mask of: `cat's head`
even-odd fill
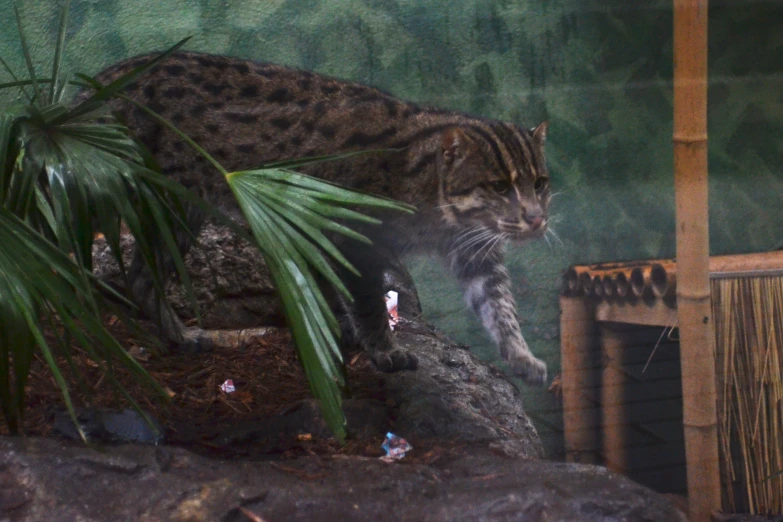
[[[438,164],[440,188],[439,201],[445,220],[460,228],[474,227],[504,235],[508,240],[519,241],[544,236],[548,223],[548,206],[551,196],[544,151],[547,128],[546,121],[530,131],[510,124],[495,122],[478,122],[446,129],[441,136],[441,147]]]

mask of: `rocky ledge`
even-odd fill
[[[200,457],[179,448],[129,445],[91,450],[79,444],[48,439],[1,438],[0,449],[0,519],[10,521],[155,521],[160,520],[183,521],[388,521],[412,520],[425,521],[677,521],[686,519],[662,497],[624,477],[597,467],[498,456],[482,446],[467,448],[460,454],[432,464],[385,463],[379,459],[355,456],[305,457],[279,462],[218,461]]]

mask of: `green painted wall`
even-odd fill
[[[187,48],[282,63],[370,83],[404,98],[533,126],[546,118],[551,122],[548,155],[556,195],[552,207],[555,239],[511,250],[509,265],[514,276],[523,330],[533,349],[549,363],[551,374],[559,372],[558,294],[560,273],[570,263],[670,256],[674,254],[674,223],[671,139],[671,1],[494,0],[190,0],[72,0],[68,67],[90,74],[121,58],[166,47],[188,35],[194,35]],[[770,0],[748,2],[712,0],[710,14],[710,90],[711,244],[712,254],[769,250],[783,247],[783,175],[781,171],[783,107],[783,4]],[[455,284],[441,279],[441,269],[413,260],[428,316],[454,337],[473,346],[484,359],[497,360],[477,321],[464,311]],[[57,30],[55,1],[20,0],[32,51],[45,66]],[[524,389],[526,402],[553,458],[561,455],[560,414],[556,401],[544,391]],[[0,56],[21,74],[23,65],[9,0],[0,0]]]

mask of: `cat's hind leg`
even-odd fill
[[[359,348],[366,350],[377,369],[383,372],[394,372],[404,370],[412,370],[418,368],[418,360],[414,355],[398,347],[394,343],[384,296],[384,273],[388,260],[379,250],[365,245],[360,245],[353,243],[343,253],[362,275],[358,276],[345,270],[341,271],[342,280],[353,297],[353,303],[343,296],[339,296],[340,308],[341,343],[346,351]]]
[[[163,339],[175,352],[194,354],[211,350],[214,346],[207,332],[200,328],[186,326],[167,302],[165,295],[161,295],[154,285],[150,266],[144,259],[140,250],[137,246],[128,270],[129,290],[132,299],[144,316],[158,324]],[[159,274],[164,285],[176,272],[174,262],[170,255],[159,251],[156,255]],[[190,207],[186,209],[186,220],[192,234],[197,235],[204,221],[204,217],[197,209]],[[180,229],[176,234],[179,252],[184,258],[192,243],[191,234]]]

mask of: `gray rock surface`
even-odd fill
[[[387,398],[395,407],[395,431],[410,440],[431,438],[454,441],[491,443],[494,448],[510,456],[533,458],[544,458],[543,446],[532,423],[526,414],[519,391],[503,372],[479,361],[466,347],[454,344],[424,325],[409,322],[401,325],[395,335],[395,343],[415,354],[419,360],[418,371],[386,374],[382,377]]]
[[[132,442],[144,444],[161,444],[164,440],[164,429],[153,415],[145,412],[154,427],[150,426],[142,415],[131,409],[127,409],[120,411],[114,411],[89,408],[78,408],[75,412],[81,428],[86,438],[91,441],[120,442]],[[53,429],[63,436],[73,440],[81,440],[81,436],[68,412],[63,409],[59,409],[54,412]]]
[[[0,438],[0,520],[12,522],[35,521],[239,521],[259,519],[269,522],[324,521],[522,521],[527,522],[654,521],[669,522],[684,521],[684,516],[661,496],[621,476],[598,467],[502,457],[482,448],[467,449],[459,456],[430,465],[400,462],[388,464],[374,458],[338,456],[327,458],[305,457],[279,462],[219,461],[200,457],[178,448],[126,445],[106,451],[90,449],[82,445],[45,439]]]
[[[185,257],[185,264],[191,279],[202,317],[202,324],[205,329],[232,329],[256,326],[283,325],[283,319],[279,302],[267,267],[256,249],[239,238],[228,228],[206,223],[199,235],[199,245],[192,248]],[[93,249],[94,272],[98,277],[120,286],[124,286],[119,268],[105,240],[100,239],[95,242]],[[175,281],[170,281],[166,288],[169,300],[176,311],[186,321],[194,317],[193,310],[181,285]],[[134,243],[131,236],[123,235],[121,241],[123,261],[129,266]]]
[[[349,426],[354,433],[367,431],[362,418],[380,432],[386,430],[379,411],[386,411],[396,431],[410,439],[439,439],[453,441],[493,443],[497,449],[509,455],[533,458],[543,457],[542,443],[525,413],[519,392],[503,373],[481,363],[466,348],[454,344],[424,324],[404,320],[395,333],[395,342],[416,354],[420,362],[419,371],[384,375],[369,367],[365,369],[374,376],[364,381],[374,381],[378,387],[367,397],[367,391],[359,391],[361,402],[348,402],[349,408],[356,404],[362,405],[349,418]],[[192,249],[185,259],[201,308],[205,329],[239,328],[269,324],[278,313],[277,298],[272,287],[267,268],[255,250],[238,238],[227,228],[206,224],[199,237],[201,247]],[[273,448],[275,435],[302,432],[317,434],[325,429],[315,406],[306,405],[294,409],[280,418],[261,422],[254,426],[216,427],[221,432],[219,440],[229,444],[236,440],[268,440]],[[420,314],[419,298],[403,268],[399,273],[388,273],[386,285],[400,292],[400,314],[410,317]],[[105,242],[98,241],[94,249],[95,275],[121,285],[120,272]],[[174,307],[186,319],[189,312],[186,300],[178,284],[170,284],[168,293]],[[124,235],[122,246],[123,259],[129,262],[132,251],[132,239]],[[235,337],[222,330],[214,335],[213,344],[219,346]],[[187,433],[187,429],[177,429],[181,433]]]
[[[199,233],[197,246],[192,247],[184,259],[202,315],[202,324],[205,329],[235,329],[264,326],[280,326],[284,324],[282,308],[273,285],[269,270],[257,249],[236,236],[230,228],[207,222]],[[411,279],[404,267],[386,272],[384,282],[385,288],[399,291],[399,312],[411,317],[421,313],[418,295]],[[101,238],[95,241],[93,248],[94,273],[100,278],[119,287],[124,287],[119,266],[105,240]],[[166,286],[167,296],[175,311],[186,321],[194,318],[193,310],[182,285],[175,281],[170,281]],[[124,263],[129,267],[135,243],[131,235],[123,234],[120,245]]]

